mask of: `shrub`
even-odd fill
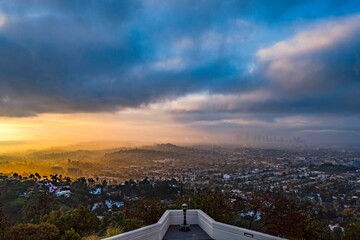
[[[18,224],[11,227],[7,230],[5,234],[5,238],[9,240],[58,240],[59,238],[59,230],[55,225],[47,223],[43,223],[39,224]]]
[[[81,237],[72,227],[70,230],[66,230],[64,234],[61,236],[61,240],[80,240],[81,238]]]

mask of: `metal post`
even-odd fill
[[[183,219],[184,217],[183,224],[185,227],[186,223],[186,209],[183,209]]]
[[[183,231],[190,231],[191,229],[190,230],[190,225],[187,224],[186,219],[186,213],[188,206],[185,202],[183,205],[182,203],[183,213],[183,224],[179,226],[181,226],[180,230]]]

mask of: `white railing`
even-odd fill
[[[249,240],[253,239],[262,240],[281,240],[282,238],[234,226],[218,222],[213,219],[201,210],[187,210],[187,223],[192,225],[197,224],[212,238],[218,240]],[[182,210],[167,210],[157,223],[108,238],[105,240],[162,240],[166,233],[170,225],[178,225],[182,224],[183,218],[183,214]]]

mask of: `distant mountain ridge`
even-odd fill
[[[126,149],[110,153],[105,154],[104,157],[105,161],[116,162],[125,162],[133,164],[137,164],[142,162],[167,159],[178,160],[203,161],[209,160],[209,157],[222,157],[218,154],[219,153],[204,149],[194,149],[196,148],[178,146],[170,143],[160,144],[144,146],[139,148]]]

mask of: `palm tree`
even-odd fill
[[[93,188],[95,182],[93,178],[88,178],[88,181],[87,179],[89,187],[92,188]]]
[[[41,179],[41,177],[39,173],[35,173],[35,177],[39,180]]]
[[[28,177],[28,178],[33,180],[36,181],[35,176],[34,174],[30,174]]]
[[[71,183],[72,182],[70,177],[65,177],[65,181],[67,185],[70,185]]]
[[[56,174],[54,175],[50,175],[51,177],[52,183],[57,183],[58,181],[58,175]]]

